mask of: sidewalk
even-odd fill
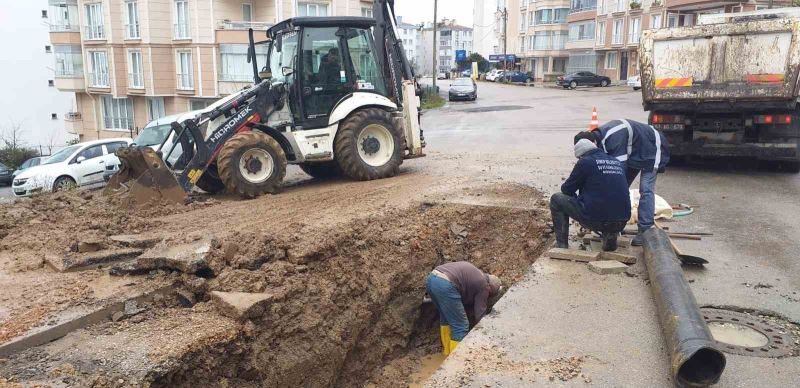
[[[551,385],[585,387],[588,383],[604,387],[672,387],[666,351],[645,269],[641,260],[629,269],[629,274],[599,275],[590,271],[585,264],[540,258],[531,268],[525,279],[515,285],[496,305],[493,313],[483,319],[425,385],[431,387],[456,386],[479,387],[514,387]],[[726,354],[728,365],[718,386],[726,387],[779,386],[794,386],[800,373],[800,362],[795,358],[776,359],[738,356]]]

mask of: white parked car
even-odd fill
[[[118,148],[130,146],[132,139],[126,138],[114,138],[91,141],[69,146],[56,153],[37,166],[27,169],[14,178],[12,188],[13,193],[17,196],[28,196],[38,192],[57,191],[104,182],[103,177],[107,165],[119,165],[121,161],[113,154]]]
[[[497,80],[503,76],[505,72],[501,70],[495,69],[493,69],[487,74],[486,79],[488,81],[496,82]]]
[[[640,90],[641,88],[641,79],[639,75],[634,75],[636,76],[630,76],[627,80],[627,85],[633,88],[633,90]]]

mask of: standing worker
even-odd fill
[[[628,187],[632,184],[636,177],[640,175],[640,198],[638,206],[638,233],[631,243],[634,247],[643,245],[642,233],[654,225],[655,211],[655,192],[657,173],[662,172],[669,161],[669,145],[665,136],[653,127],[647,124],[627,119],[621,119],[611,121],[592,131],[595,136],[595,141],[598,147],[602,148],[607,154],[625,163]]]
[[[496,295],[501,291],[501,281],[497,276],[486,274],[469,262],[460,261],[456,262],[446,263],[436,267],[428,276],[426,282],[426,288],[428,293],[439,311],[440,333],[444,355],[449,355],[466,335],[469,330],[469,321],[465,310],[470,309],[474,312],[475,323],[479,321],[486,312],[489,297]]]
[[[569,218],[573,218],[586,228],[601,233],[604,251],[613,251],[617,249],[617,237],[624,228],[630,218],[631,208],[630,201],[623,163],[597,148],[594,142],[586,138],[593,136],[588,131],[574,137],[574,154],[578,160],[571,173],[561,187],[561,192],[553,194],[550,201],[550,206],[557,248],[568,248]]]

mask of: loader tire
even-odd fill
[[[302,171],[314,178],[321,179],[325,179],[334,177],[340,174],[340,171],[336,162],[331,160],[330,162],[312,163],[303,163],[299,165]]]
[[[205,192],[211,194],[215,194],[224,191],[225,185],[221,179],[219,175],[218,169],[216,165],[211,165],[201,176],[196,183],[196,186]]]
[[[252,131],[239,133],[230,138],[222,147],[217,158],[217,163],[220,179],[228,190],[245,198],[254,198],[266,193],[277,193],[286,172],[287,160],[284,152],[279,143],[273,138],[261,132]]]
[[[403,156],[406,144],[402,129],[391,116],[389,112],[376,108],[366,108],[351,114],[340,126],[334,142],[335,159],[342,172],[348,177],[358,180],[369,180],[385,178],[396,175],[403,160]]]

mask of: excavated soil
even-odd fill
[[[97,213],[68,227],[75,229],[41,247],[34,244],[35,239],[21,238],[28,231],[44,233],[35,225],[5,228],[4,248],[25,246],[27,252],[66,246],[73,240],[70,234],[99,230],[85,224],[102,223],[101,239],[111,234],[131,232],[131,225],[142,233],[159,228],[183,235],[208,231],[216,238],[209,262],[212,274],[209,278],[160,271],[147,277],[176,279],[199,300],[195,307],[152,306],[132,324],[110,322],[80,331],[88,339],[77,346],[100,346],[109,359],[81,360],[82,351],[66,352],[63,345],[16,355],[0,364],[0,375],[12,382],[38,381],[68,370],[67,386],[217,386],[258,387],[264,386],[349,387],[354,386],[405,387],[424,356],[440,352],[435,307],[423,302],[425,276],[436,264],[466,259],[485,271],[498,275],[508,285],[518,280],[550,241],[545,232],[548,213],[539,193],[525,186],[505,185],[466,190],[455,195],[431,196],[430,201],[397,200],[393,205],[364,209],[398,195],[393,189],[409,184],[401,177],[372,185],[368,194],[353,195],[353,202],[341,202],[353,191],[325,192],[295,189],[295,195],[228,203],[222,206],[194,205],[200,209],[181,207],[166,210],[174,215],[158,218],[141,217],[125,212]],[[211,291],[264,292],[273,297],[263,316],[239,324],[217,315],[209,297]],[[311,223],[308,215],[293,214],[291,208],[275,207],[271,214],[246,214],[236,209],[266,206],[261,201],[282,202],[309,208],[318,205],[322,216],[319,223]],[[335,210],[318,201],[331,196],[340,204]],[[116,352],[96,343],[97,339],[123,347]],[[203,215],[218,215],[208,225],[196,224]],[[127,217],[127,225],[115,227],[114,217]],[[221,216],[227,213],[242,214],[237,221]],[[152,281],[141,276],[125,278],[133,282]],[[447,203],[440,199],[458,197],[462,203]],[[16,260],[10,263],[15,270],[26,271]]]

